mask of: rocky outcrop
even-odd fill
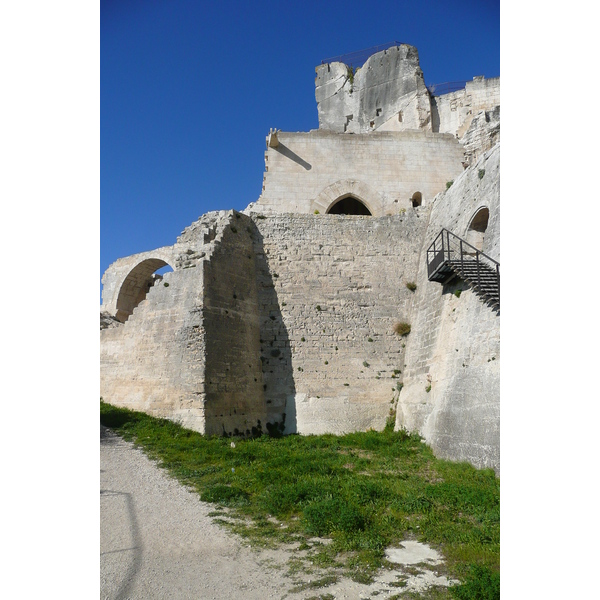
[[[384,131],[399,131],[409,129],[424,129],[431,132],[431,110],[429,96],[420,66],[417,48],[403,44],[372,55],[360,69],[339,62],[320,65],[316,69],[315,94],[318,106],[319,128],[340,133],[365,133],[380,129]]]
[[[500,142],[500,106],[496,106],[493,110],[481,110],[474,116],[467,131],[460,140],[464,147],[465,151],[465,162],[468,167],[474,165],[483,154]]]

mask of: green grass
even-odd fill
[[[447,575],[461,581],[461,585],[444,592],[440,597],[493,599],[499,579],[499,481],[491,470],[478,470],[467,464],[438,460],[418,436],[387,427],[383,432],[372,431],[343,435],[263,437],[236,440],[233,448],[231,438],[205,437],[169,421],[101,403],[101,423],[137,445],[181,482],[197,491],[203,501],[214,503],[217,511],[226,510],[227,520],[221,520],[222,524],[258,546],[275,546],[280,543],[299,542],[310,548],[308,558],[315,566],[340,569],[355,580],[366,582],[385,564],[384,550],[406,539],[416,539],[440,550],[445,555]],[[316,544],[310,540],[314,536],[333,540],[330,544]]]

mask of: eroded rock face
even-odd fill
[[[315,94],[318,106],[319,128],[340,133],[364,133],[377,130],[390,131],[399,131],[407,129],[425,129],[431,132],[431,111],[429,95],[424,82],[423,73],[420,67],[417,49],[408,45],[400,45],[372,55],[361,68],[355,69],[340,62],[320,65],[316,69]]]
[[[460,140],[464,147],[465,151],[465,162],[468,166],[472,166],[487,151],[496,145],[500,140],[500,106],[496,106],[493,110],[480,110],[473,118],[468,129]]]

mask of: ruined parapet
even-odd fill
[[[118,259],[109,266],[102,277],[102,304],[100,308],[101,312],[121,322],[125,322],[158,280],[153,273],[165,266],[175,267],[174,246],[168,246]]]
[[[482,76],[477,76],[471,81],[467,81],[462,89],[442,95],[432,95],[431,100],[433,131],[441,133],[450,133],[454,135],[461,141],[468,130],[475,116],[482,111],[494,111],[500,108],[500,77],[487,79]]]
[[[417,49],[410,45],[402,44],[372,55],[360,69],[338,62],[320,65],[316,68],[315,93],[318,106],[319,129],[343,133],[365,133],[378,130],[387,131],[400,131],[408,129],[423,129],[431,132],[431,110],[429,96],[420,66]]]
[[[185,230],[171,250],[176,270],[165,274],[159,284],[152,287],[122,325],[101,329],[101,395],[107,402],[175,420],[187,427],[206,434],[249,434],[260,431],[266,420],[259,356],[259,325],[255,265],[252,243],[252,220],[236,211],[221,211],[207,214]],[[129,266],[135,271],[139,255]]]

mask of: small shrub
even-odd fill
[[[367,341],[369,342],[373,342],[373,340],[370,336]]]
[[[317,305],[316,308],[317,311],[322,311],[322,309],[320,305]]]
[[[425,390],[428,394],[431,390],[431,384],[429,384],[425,389]]]
[[[368,367],[370,366],[368,362],[367,361],[363,361],[363,365],[364,367]]]
[[[483,169],[479,169],[478,174],[479,179],[482,180],[485,175],[485,170]]]
[[[319,215],[320,213],[320,211],[319,210],[315,210],[314,213],[315,215]]]
[[[169,287],[169,283],[165,282],[163,283],[164,287]]]
[[[446,182],[446,190],[447,190],[453,185],[454,181],[453,180]]]
[[[461,290],[456,290],[454,293],[454,295],[458,298],[460,298],[461,292]]]
[[[405,336],[409,334],[411,331],[411,325],[405,322],[399,322],[394,325],[394,329],[395,333],[401,336]]]
[[[406,212],[406,208],[402,208],[399,210],[399,214],[401,215],[404,215]]]
[[[417,287],[415,283],[413,282],[408,282],[407,281],[406,286],[409,290],[413,292],[415,291]]]
[[[304,337],[302,337],[301,340],[303,342],[305,342],[306,341]]]
[[[351,85],[353,85],[354,77],[356,70],[351,66],[347,66],[347,73],[348,81],[349,79]]]

